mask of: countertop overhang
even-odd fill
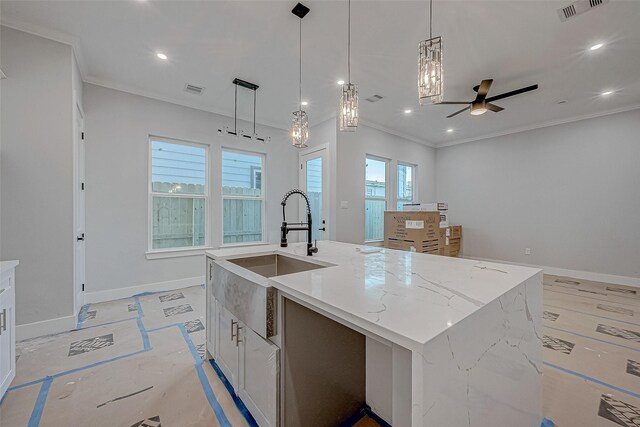
[[[268,283],[285,294],[375,335],[408,348],[418,348],[506,293],[540,273],[541,269],[386,249],[370,253],[371,247],[330,241],[322,241],[318,243],[319,252],[311,257],[306,256],[306,243],[295,243],[284,249],[276,245],[228,248],[206,251],[207,256],[217,259],[224,259],[278,253],[327,266],[319,269],[269,278]]]

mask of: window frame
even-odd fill
[[[367,200],[374,200],[378,201],[383,200],[385,201],[385,211],[388,210],[390,198],[389,186],[390,170],[391,159],[386,158],[370,154],[365,154],[364,171],[364,193],[363,191],[364,197],[364,232],[365,236],[364,243],[375,243],[384,241],[384,224],[383,227],[383,235],[382,239],[378,239],[366,240],[366,204]],[[366,190],[367,173],[366,169],[367,161],[369,159],[386,163],[385,164],[385,197],[376,197],[368,196]]]
[[[147,179],[148,187],[148,195],[147,202],[148,212],[147,216],[148,226],[148,230],[147,259],[157,258],[153,254],[173,253],[189,255],[195,252],[199,253],[203,250],[210,248],[211,240],[211,219],[210,175],[211,169],[210,146],[206,144],[172,138],[158,136],[149,134],[148,137],[148,175]],[[200,148],[205,149],[205,178],[204,191],[202,195],[198,194],[161,193],[153,192],[153,180],[152,176],[153,164],[153,150],[152,146],[154,141]],[[203,199],[205,208],[204,219],[204,245],[163,248],[153,248],[153,197],[165,197],[189,199]]]
[[[396,165],[396,171],[395,194],[395,208],[398,209],[398,203],[402,201],[404,203],[416,203],[417,197],[416,198],[417,188],[417,165],[410,163],[406,162],[398,161]],[[399,166],[410,167],[412,170],[412,200],[399,199],[398,194],[398,184],[399,186],[398,178]]]
[[[227,247],[250,246],[268,244],[265,240],[265,227],[267,222],[266,215],[266,201],[267,187],[265,178],[266,174],[266,153],[262,152],[246,150],[222,146],[220,149],[220,202],[220,240],[219,248]],[[262,163],[262,167],[260,171],[261,197],[235,196],[224,195],[223,188],[223,173],[224,169],[223,165],[225,152],[231,152],[249,155],[260,156]],[[261,200],[261,240],[258,241],[248,242],[224,243],[224,203],[225,199],[236,200]],[[250,178],[253,185],[255,181],[255,175],[256,169],[251,169],[251,174]]]

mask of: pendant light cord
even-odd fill
[[[351,41],[350,34],[350,26],[351,22],[350,18],[351,8],[351,0],[348,0],[348,83],[351,84],[350,77],[350,45]]]
[[[302,65],[302,49],[301,44],[302,18],[300,18],[299,37],[299,56],[300,60],[299,65],[299,105],[300,117],[302,117],[302,103],[301,99],[302,85],[302,73],[301,69]]]
[[[432,8],[433,0],[430,0],[429,11],[429,37],[431,40],[432,36]]]

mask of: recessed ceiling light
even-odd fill
[[[411,109],[405,109],[404,112],[405,114],[409,114],[413,112],[412,111]]]
[[[447,129],[448,134],[449,133],[451,133],[455,130],[451,128]]]
[[[601,43],[597,43],[599,44],[596,44],[592,46],[591,46],[589,50],[592,51],[600,49],[605,44]]]
[[[344,85],[345,83],[345,81],[344,80],[340,80],[336,83],[339,85]]]
[[[308,102],[306,101],[302,101],[301,104],[303,106],[307,106],[308,104]]]
[[[157,52],[159,53],[156,53],[156,55],[159,59],[166,60],[168,59],[167,55],[161,52]]]
[[[602,92],[601,95],[603,96],[607,96],[612,94],[614,92],[612,91],[604,91],[606,92]]]

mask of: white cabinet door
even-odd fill
[[[15,337],[13,303],[14,305],[14,286],[9,286],[0,291],[0,400],[15,376]]]
[[[218,302],[216,300],[216,310],[217,314],[216,323],[216,351],[215,358],[218,365],[237,393],[238,388],[238,343],[236,338],[238,327],[237,319]]]
[[[277,427],[279,372],[279,350],[277,346],[261,337],[252,330],[241,323],[240,341],[239,350],[240,381],[238,394],[250,412],[261,427],[268,426]]]

